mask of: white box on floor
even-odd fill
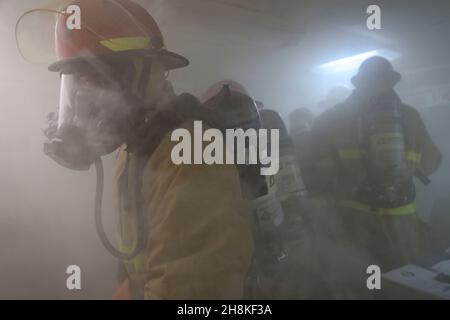
[[[383,274],[383,284],[387,284],[386,291],[389,296],[390,290],[393,297],[398,299],[407,298],[420,299],[418,298],[435,299],[443,299],[450,300],[450,283],[442,282],[435,279],[438,273],[433,270],[428,269],[415,265],[410,264]]]

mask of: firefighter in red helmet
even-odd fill
[[[196,98],[188,94],[176,96],[166,77],[168,71],[187,66],[187,59],[166,49],[164,39],[156,22],[144,8],[129,0],[79,0],[64,4],[61,8],[34,10],[26,13],[17,21],[16,36],[20,51],[27,59],[30,52],[30,42],[37,42],[31,35],[37,28],[28,28],[45,16],[49,16],[53,27],[55,60],[48,70],[61,73],[61,90],[59,111],[52,116],[50,126],[45,132],[49,139],[44,151],[60,164],[71,169],[86,170],[95,162],[100,182],[97,191],[101,191],[103,173],[99,158],[119,149],[114,181],[117,207],[120,214],[119,250],[109,243],[101,227],[98,232],[107,248],[124,261],[126,278],[117,297],[155,299],[242,299],[245,276],[249,267],[253,248],[250,224],[247,213],[247,206],[241,195],[239,175],[235,165],[175,165],[171,160],[172,143],[169,133],[177,127],[192,130],[194,117],[189,117],[189,110],[196,110],[201,106]],[[81,16],[79,28],[70,28],[69,20],[74,18],[73,7],[78,8]],[[96,211],[97,225],[101,225],[101,196],[97,194]],[[39,41],[41,52],[44,41]]]

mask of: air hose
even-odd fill
[[[102,159],[98,157],[95,161],[96,174],[97,180],[95,198],[95,220],[97,232],[104,247],[115,257],[122,260],[130,260],[139,255],[143,248],[145,240],[144,237],[144,219],[140,192],[136,192],[136,222],[137,238],[135,247],[129,253],[121,251],[115,247],[109,240],[104,229],[102,221],[102,203],[104,184],[104,171]],[[139,179],[134,180],[140,185]]]
[[[102,203],[104,183],[104,174],[103,163],[100,157],[95,160],[97,180],[95,200],[95,219],[97,232],[103,245],[112,255],[121,260],[131,260],[140,254],[143,249],[145,244],[144,229],[144,225],[145,221],[143,213],[141,188],[142,184],[142,178],[140,170],[136,170],[136,175],[134,180],[136,183],[135,207],[136,213],[136,228],[137,234],[136,241],[136,245],[130,253],[123,252],[113,246],[109,240],[104,229],[102,221]],[[143,102],[149,81],[152,68],[152,60],[144,60],[143,64],[138,87],[138,91]]]

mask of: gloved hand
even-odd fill
[[[130,294],[129,291],[129,281],[130,280],[126,279],[117,290],[113,296],[112,300],[131,300]]]
[[[63,167],[74,170],[83,171],[88,170],[94,161],[94,159],[84,147],[83,138],[80,132],[74,129],[65,131],[62,137],[58,137],[58,116],[57,112],[52,112],[47,115],[46,127],[42,130],[47,139],[44,143],[44,153]]]

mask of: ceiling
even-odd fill
[[[308,68],[337,59],[380,48],[389,49],[401,53],[402,57],[395,61],[395,65],[408,81],[404,81],[400,84],[412,88],[426,84],[450,82],[450,34],[450,1],[446,0],[234,0],[136,0],[150,11],[157,20],[167,39],[169,48],[187,56],[192,62],[192,67],[171,76],[180,91],[200,93],[213,83],[226,77],[235,78],[249,87],[256,97],[273,105],[277,104],[292,107],[311,93],[311,82],[307,75]],[[366,28],[367,8],[371,3],[381,6],[382,29],[371,31]],[[49,0],[23,0],[6,5],[14,7],[17,12],[38,6]],[[311,101],[319,99],[330,86],[315,91]],[[14,26],[11,19],[7,32],[12,44],[13,33],[8,30]],[[301,92],[300,87],[309,88]]]
[[[344,55],[352,47],[356,51],[366,47],[390,47],[399,50],[407,50],[419,58],[429,57],[430,53],[422,49],[435,48],[448,49],[449,41],[442,41],[447,38],[450,25],[450,1],[440,0],[427,1],[415,0],[366,1],[361,0],[202,0],[146,0],[140,1],[154,12],[162,9],[164,13],[163,25],[169,28],[176,28],[182,30],[194,30],[201,38],[218,43],[225,39],[233,43],[263,47],[279,47],[305,45],[306,51],[314,50],[318,56],[329,59],[341,50]],[[382,12],[382,30],[370,31],[366,29],[366,8],[371,4],[380,5]],[[446,60],[447,54],[440,56],[438,52],[433,52],[433,57]],[[210,37],[201,37],[206,34]]]

